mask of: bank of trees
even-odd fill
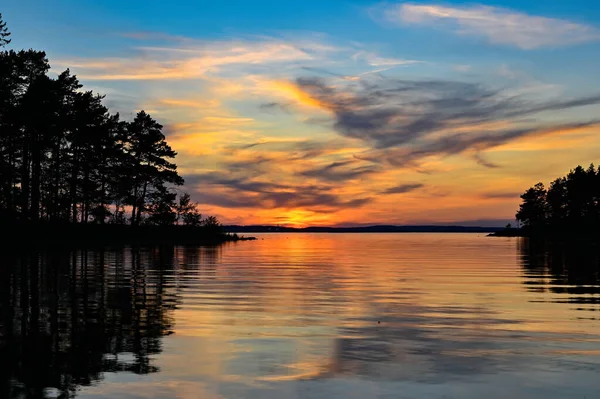
[[[0,52],[0,219],[4,222],[44,222],[97,223],[169,225],[179,223],[188,225],[219,224],[214,218],[203,219],[187,194],[177,195],[176,187],[185,183],[172,160],[177,155],[167,143],[160,124],[144,111],[139,111],[132,121],[123,121],[118,114],[112,114],[103,104],[104,97],[84,89],[78,79],[68,69],[54,77],[48,74],[50,67],[45,51],[29,50],[4,50]],[[10,43],[10,34],[0,14],[0,49]]]
[[[598,233],[600,229],[600,170],[592,164],[586,169],[579,165],[565,176],[556,179],[546,188],[542,182],[527,190],[521,197],[522,203],[516,217],[526,229],[539,231],[568,232],[582,231]]]

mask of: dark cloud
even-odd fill
[[[246,177],[241,178],[228,176],[228,174],[221,172],[212,172],[208,173],[202,173],[184,176],[186,184],[193,186],[218,185],[233,188],[237,190],[255,193],[264,193],[288,188],[289,186],[275,183],[255,181],[250,178]]]
[[[232,150],[231,159],[224,162],[219,162],[219,169],[228,173],[229,179],[235,180],[232,176],[244,176],[244,181],[249,181],[254,178],[257,178],[269,172],[276,170],[277,160],[278,159],[267,153],[263,154],[258,153],[258,154],[250,159],[245,159],[241,157],[237,157],[235,150]],[[222,175],[217,172],[218,177]],[[186,177],[186,182],[189,180]],[[193,176],[191,179],[195,179]]]
[[[411,81],[382,78],[350,84],[343,89],[333,88],[322,78],[298,78],[297,86],[327,107],[334,115],[334,129],[342,135],[370,143],[374,153],[361,156],[373,162],[387,161],[396,166],[414,165],[424,157],[432,155],[451,155],[471,151],[477,152],[500,145],[519,138],[545,132],[591,125],[599,122],[572,122],[559,125],[545,125],[533,123],[541,113],[552,111],[557,112],[600,103],[600,95],[573,99],[540,101],[523,95],[514,95],[505,90],[493,90],[478,84],[452,81]],[[497,166],[476,155],[474,160],[487,167]],[[506,127],[490,127],[485,125],[501,121]],[[391,150],[392,156],[381,158],[381,153]]]
[[[268,102],[270,103],[266,103],[259,105],[259,109],[263,111],[271,112],[274,111],[282,111],[286,113],[290,113],[291,112],[290,108],[291,104],[287,103],[275,102]]]
[[[417,190],[418,189],[424,187],[424,185],[419,183],[415,183],[411,184],[404,184],[393,187],[391,187],[387,189],[382,193],[386,194],[397,194],[406,193]]]
[[[479,165],[484,166],[488,168],[497,168],[500,166],[499,165],[489,161],[484,158],[479,154],[475,154],[473,158]]]
[[[371,201],[371,197],[347,198],[331,193],[333,187],[324,185],[296,185],[259,181],[244,177],[234,178],[219,172],[212,172],[185,176],[186,182],[197,188],[193,196],[195,201],[200,203],[235,208],[259,207],[264,209],[283,208],[305,208],[317,212],[329,212],[341,209],[361,206]]]
[[[300,69],[321,75],[334,76],[332,77],[343,78],[345,77],[344,75],[333,72],[326,69],[313,67],[307,67],[305,66]]]
[[[367,165],[352,167],[356,161],[352,160],[344,161],[335,162],[325,166],[311,169],[300,172],[301,176],[316,178],[323,181],[340,182],[361,178],[364,176],[371,175],[382,170],[379,166]]]
[[[522,193],[518,192],[492,192],[488,193],[481,194],[481,198],[486,199],[515,199],[515,200],[519,199]]]
[[[478,154],[482,151],[504,144],[516,139],[527,136],[541,136],[558,131],[574,129],[598,125],[597,121],[581,123],[571,123],[559,125],[555,125],[550,128],[545,129],[522,127],[524,128],[507,129],[501,132],[461,133],[452,134],[434,139],[421,141],[400,146],[382,149],[376,148],[360,156],[363,160],[380,163],[386,163],[396,167],[411,167],[418,168],[420,160],[426,157],[436,155],[448,156],[460,154],[469,151],[474,151]],[[498,165],[486,161],[479,155],[474,156],[475,161],[487,167],[497,167]]]
[[[264,144],[260,142],[256,142],[254,143],[247,144],[245,145],[241,145],[234,148],[237,149],[243,149],[241,150],[253,148],[262,144]]]
[[[229,155],[235,156],[237,151],[244,150],[256,149],[255,157],[250,161],[245,160],[241,161],[244,164],[252,164],[269,162],[276,163],[282,161],[273,155],[269,155],[270,152],[286,152],[285,160],[290,161],[309,159],[315,158],[330,151],[343,148],[342,144],[329,141],[316,141],[312,140],[298,141],[291,140],[289,141],[265,141],[257,142],[241,145],[233,145],[225,148],[231,152]],[[231,162],[226,166],[237,166],[238,162]]]

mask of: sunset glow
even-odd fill
[[[68,68],[90,89],[106,95],[105,104],[126,119],[132,119],[132,110],[144,109],[162,124],[169,143],[179,153],[175,161],[202,213],[214,215],[227,224],[270,224],[303,227],[311,225],[466,223],[495,225],[513,220],[521,192],[538,181],[550,181],[577,165],[599,162],[600,87],[597,82],[600,33],[598,12],[555,7],[553,16],[538,7],[515,9],[515,1],[495,7],[459,2],[431,3],[308,2],[300,8],[257,1],[250,7],[226,1],[221,5],[187,2],[165,9],[159,2],[78,2],[76,8],[81,9],[76,36],[60,12],[63,2],[46,15],[28,13],[44,2],[30,1],[32,8],[11,1],[1,9],[15,38],[10,48],[47,48],[53,74]]]

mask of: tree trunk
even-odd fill
[[[132,204],[132,212],[130,222],[131,225],[134,226],[136,221],[135,219],[137,207],[138,199],[137,194],[138,196],[138,187],[137,182],[134,187],[133,199]]]
[[[102,210],[102,219],[100,220],[100,224],[105,224],[104,210],[106,205],[106,175],[104,172],[102,175],[101,191],[100,196],[100,206]]]
[[[15,178],[16,163],[15,154],[15,150],[14,139],[11,137],[9,140],[7,147],[8,155],[6,183],[6,206],[9,213],[15,216],[17,212],[14,201],[14,193],[16,185]]]
[[[73,159],[73,163],[71,172],[70,191],[70,199],[71,217],[72,223],[77,223],[77,186],[78,164],[78,151],[74,149]]]
[[[39,220],[40,212],[40,203],[41,191],[40,187],[41,181],[41,172],[42,150],[39,135],[36,131],[33,135],[31,150],[32,156],[31,177],[31,198],[30,219],[35,222]]]
[[[136,219],[138,224],[141,219],[141,213],[143,209],[145,206],[145,200],[147,191],[147,187],[148,183],[146,180],[144,183],[142,194],[140,198],[140,202],[138,206]]]
[[[53,187],[51,189],[50,202],[49,211],[48,211],[50,220],[55,221],[58,217],[59,197],[60,175],[60,141],[57,142],[53,150],[53,155],[52,155],[54,163],[53,167],[54,181]]]
[[[89,216],[89,191],[90,193],[89,175],[90,171],[88,166],[85,167],[83,186],[82,184],[82,223],[87,224]]]
[[[27,220],[29,213],[29,206],[30,184],[30,170],[29,166],[30,162],[29,144],[27,139],[25,138],[23,142],[22,153],[21,176],[21,217],[23,220]]]

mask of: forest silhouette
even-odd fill
[[[205,238],[233,238],[222,233],[221,225],[215,217],[203,218],[189,194],[180,192],[177,188],[185,183],[172,160],[177,154],[166,141],[162,125],[144,111],[139,111],[132,121],[123,121],[119,114],[112,114],[103,104],[104,96],[85,90],[77,78],[68,69],[53,77],[49,76],[50,65],[44,51],[31,50],[3,50],[0,55],[0,222],[5,226],[12,226],[15,233],[27,234],[35,231],[41,240],[58,231],[73,238],[111,234],[113,240],[130,237],[133,229],[138,237],[155,235],[157,227],[169,229],[169,237],[188,236],[192,230]],[[0,13],[0,48],[10,44],[10,33]]]
[[[559,235],[565,237],[580,237],[584,236],[598,238],[600,230],[600,170],[592,164],[586,169],[579,165],[570,171],[566,176],[560,177],[551,182],[547,189],[541,181],[521,195],[522,202],[515,218],[522,223],[524,232],[528,235]]]

